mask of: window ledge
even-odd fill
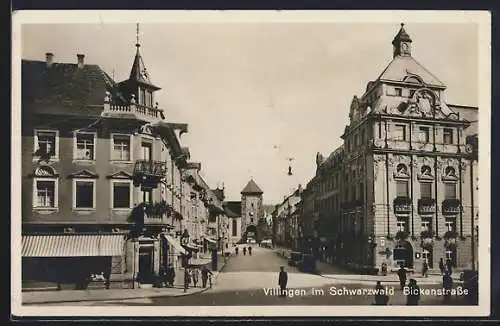
[[[73,212],[82,213],[91,213],[96,211],[96,209],[94,208],[77,208],[73,207]]]
[[[110,163],[115,164],[132,164],[135,162],[133,161],[128,161],[114,160],[110,160]]]
[[[132,210],[132,208],[111,208],[112,212],[121,213],[130,213]]]
[[[48,214],[57,213],[59,212],[59,208],[57,207],[33,207],[33,212],[39,213],[42,214]]]
[[[73,163],[82,164],[96,164],[96,160],[79,159],[73,159]]]
[[[32,160],[32,162],[37,162],[42,161],[46,162],[51,163],[60,162],[59,157],[52,157],[49,159],[48,160],[44,159],[42,160],[41,157],[37,156],[34,156]]]

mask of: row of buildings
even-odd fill
[[[402,26],[393,40],[393,59],[377,78],[367,83],[365,92],[361,97],[353,96],[349,112],[350,121],[341,136],[343,144],[326,157],[318,153],[316,159],[316,174],[303,189],[301,187],[277,206],[273,214],[275,242],[298,250],[315,252],[320,258],[353,268],[375,272],[385,263],[390,270],[401,264],[419,271],[425,260],[431,269],[438,269],[439,259],[450,260],[457,269],[477,268],[478,185],[477,180],[477,130],[478,108],[446,103],[444,94],[446,86],[412,57],[412,39]]]
[[[47,53],[45,61],[22,60],[22,273],[23,285],[42,281],[81,285],[92,274],[102,274],[111,282],[111,286],[126,287],[151,286],[155,277],[170,266],[180,270],[188,264],[209,264],[214,250],[223,253],[246,233],[246,228],[256,224],[263,193],[252,180],[242,192],[243,201],[231,209],[231,203],[225,202],[224,188],[211,189],[200,174],[202,167],[200,163],[191,161],[189,148],[183,147],[180,140],[183,133],[188,132],[188,124],[169,121],[166,113],[155,100],[155,93],[161,89],[152,83],[141,55],[139,41],[128,80],[116,82],[97,65],[86,63],[84,55],[78,54],[74,63],[57,63],[52,53]],[[248,220],[241,217],[248,215]]]

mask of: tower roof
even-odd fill
[[[241,194],[263,194],[263,192],[253,179],[251,179],[241,192]]]
[[[409,35],[404,28],[404,23],[401,23],[401,27],[399,31],[396,35],[392,43],[393,44],[395,44],[402,41],[408,42],[412,42],[412,41]]]
[[[149,74],[146,68],[140,52],[139,31],[139,27],[137,23],[137,29],[136,54],[132,66],[129,78],[129,82],[132,81],[149,85],[151,89],[152,88],[156,90],[161,89],[156,86],[151,82]]]

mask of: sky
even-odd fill
[[[202,163],[201,175],[212,188],[224,184],[227,200],[240,200],[240,192],[252,177],[264,192],[264,203],[277,204],[299,184],[305,186],[315,173],[315,159],[317,151],[326,156],[342,144],[341,136],[348,121],[349,106],[354,95],[362,95],[368,81],[375,79],[392,60],[392,41],[401,26],[397,23],[212,23],[186,23],[140,24],[141,53],[152,82],[162,88],[155,96],[169,121],[189,124],[189,132],[181,137],[181,144],[190,148],[192,161]],[[54,52],[54,62],[76,63],[76,53],[85,54],[85,62],[98,65],[118,82],[128,78],[135,53],[136,23],[121,24],[40,24],[22,25],[22,58],[44,61],[46,52]],[[412,39],[412,56],[447,85],[445,101],[451,104],[478,106],[478,28],[474,23],[451,23],[433,24],[406,23],[405,28]],[[289,163],[294,175],[287,176]]]

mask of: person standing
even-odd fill
[[[246,247],[243,247],[243,251],[244,257],[246,255],[246,251],[247,251]]]
[[[453,272],[452,270],[453,268],[451,259],[447,259],[446,263],[447,271],[450,275],[451,276]]]
[[[286,290],[288,279],[288,275],[286,271],[284,270],[284,266],[281,266],[280,269],[279,278],[278,282],[280,289],[280,296],[286,297]]]
[[[237,247],[235,247],[235,253],[237,257],[238,255],[239,248]]]
[[[445,271],[445,267],[444,263],[443,258],[440,258],[439,264],[439,268],[442,276],[443,274],[444,276]]]
[[[428,277],[428,264],[426,259],[423,263],[422,272],[422,276],[424,277]]]
[[[419,304],[420,296],[420,289],[415,279],[410,279],[408,289],[409,287],[409,291],[407,295],[407,305],[417,305]]]
[[[198,283],[199,277],[199,270],[198,268],[194,268],[192,272],[192,278],[194,287],[196,288]]]
[[[404,267],[403,268],[403,264],[400,264],[400,268],[397,273],[399,278],[401,290],[403,290],[404,286],[405,286],[407,277],[407,273]]]
[[[380,281],[377,281],[375,288],[375,305],[387,305],[388,301],[388,296],[385,292],[385,290]]]
[[[204,265],[201,272],[202,280],[202,284],[203,288],[206,288],[209,275],[213,275],[211,271],[205,266]]]
[[[250,245],[248,248],[249,255],[251,256],[252,254],[252,248]]]
[[[189,270],[190,269],[186,268],[184,270],[184,289],[186,292],[189,287],[190,279],[190,275]]]

